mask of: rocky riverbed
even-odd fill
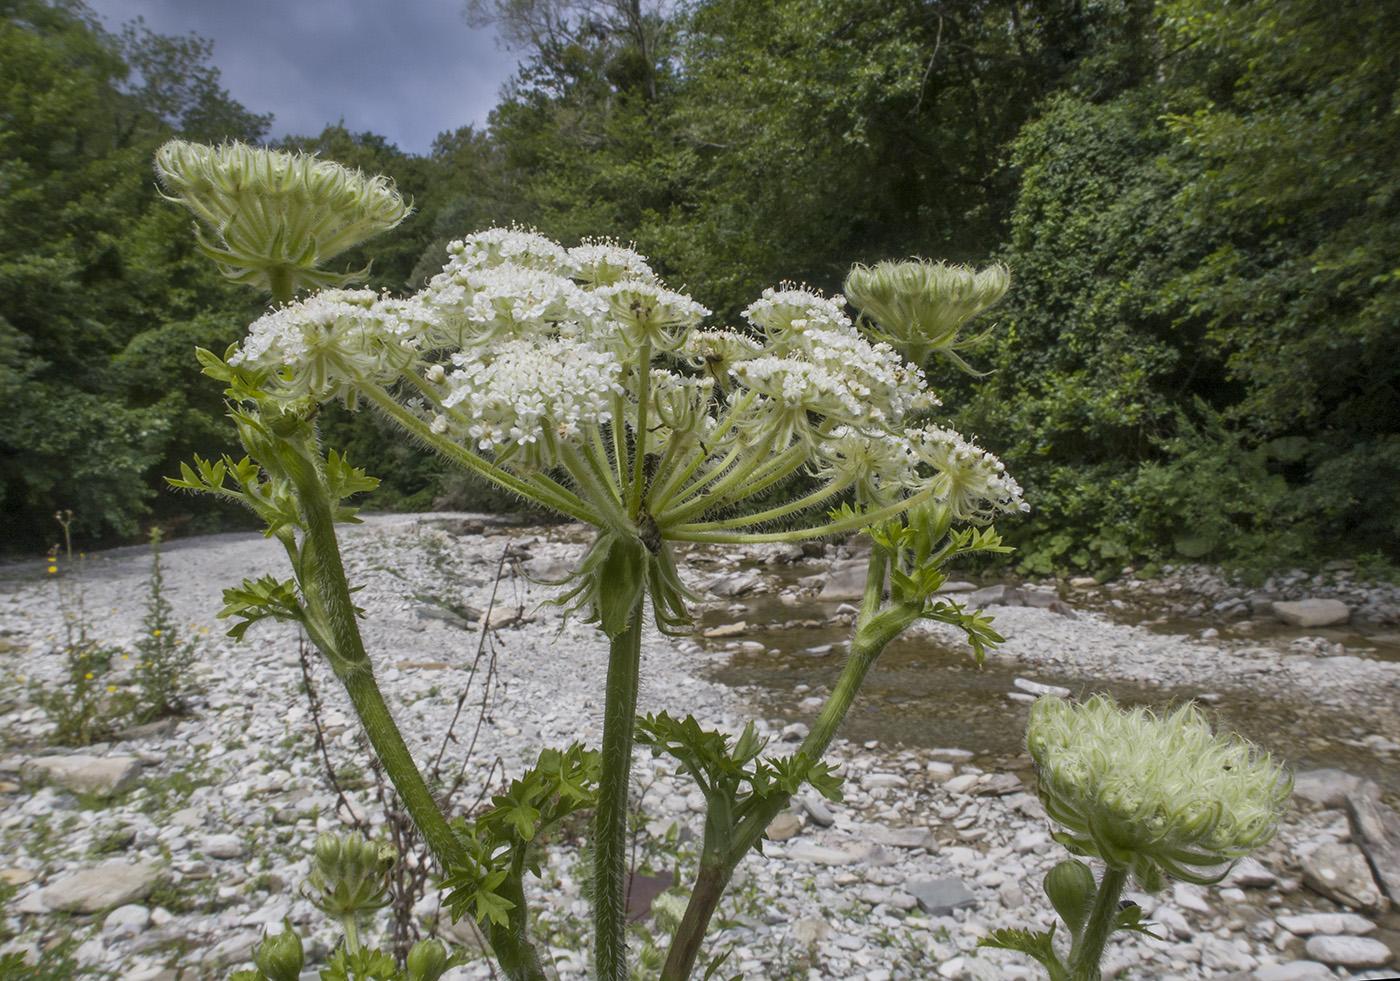
[[[1352,582],[1343,568],[1318,581],[1284,575],[1251,594],[1199,570],[1174,570],[1157,582],[993,585],[951,584],[954,597],[988,606],[1008,641],[978,674],[948,631],[921,628],[881,665],[829,758],[846,778],[842,804],[806,798],[770,828],[771,843],[742,866],[710,947],[731,952],[724,971],[754,979],[1038,978],[1020,955],[976,949],[976,939],[1003,925],[1046,929],[1054,920],[1038,881],[1065,853],[1050,840],[1027,761],[1016,749],[1027,703],[1042,686],[1111,691],[1144,702],[1199,696],[1227,720],[1264,718],[1258,738],[1301,767],[1294,807],[1274,844],[1212,889],[1179,884],[1156,896],[1135,895],[1162,938],[1115,942],[1108,971],[1120,977],[1276,981],[1394,976],[1400,924],[1389,905],[1400,886],[1400,822],[1393,813],[1400,738],[1400,663],[1384,655],[1396,591]],[[242,965],[263,929],[287,917],[313,935],[312,956],[324,956],[336,935],[298,891],[314,835],[355,815],[376,826],[386,820],[357,744],[353,714],[325,671],[316,672],[328,754],[348,788],[343,801],[329,787],[306,698],[296,630],[264,622],[234,645],[215,620],[222,587],[268,572],[285,575],[280,549],[256,534],[174,542],[163,551],[167,597],[201,644],[200,695],[189,716],[79,750],[49,746],[50,720],[32,700],[34,684],[58,684],[65,612],[44,565],[7,567],[0,577],[0,732],[0,832],[9,948],[52,959],[56,940],[71,936],[84,975],[146,981],[224,977]],[[381,685],[419,758],[432,761],[466,691],[465,711],[443,760],[467,775],[455,802],[466,808],[548,746],[599,739],[606,649],[594,631],[539,603],[555,592],[497,566],[543,580],[560,577],[587,544],[585,529],[522,527],[472,516],[374,516],[342,537]],[[780,748],[801,739],[833,675],[861,557],[848,546],[686,551],[681,575],[706,601],[693,638],[646,637],[641,711],[692,712],[703,724],[736,732],[752,717]],[[704,801],[662,761],[637,756],[638,855],[654,871],[685,870]],[[106,641],[130,646],[140,628],[150,556],[141,548],[90,556],[77,574],[85,617]],[[586,958],[582,872],[563,838],[552,844],[539,888],[539,933],[562,978],[581,978]],[[1293,602],[1333,599],[1364,629],[1360,643],[1324,624],[1276,630]],[[1186,633],[1164,633],[1120,622],[1129,614],[1155,619],[1197,616]],[[926,701],[951,688],[951,729],[919,721]],[[452,981],[492,976],[479,957],[449,972]],[[433,923],[437,898],[429,891],[413,910],[421,928]],[[459,924],[443,932],[469,952],[473,933]]]

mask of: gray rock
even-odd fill
[[[823,920],[814,918],[807,918],[796,921],[791,928],[790,937],[799,944],[812,945],[831,938],[834,932],[830,925]]]
[[[1380,790],[1374,782],[1367,780],[1355,792],[1347,794],[1347,809],[1352,831],[1352,838],[1366,856],[1379,887],[1394,902],[1400,902],[1400,818],[1380,800]]]
[[[818,598],[822,600],[842,600],[861,599],[864,595],[868,566],[868,559],[854,559],[835,562],[827,573]]]
[[[933,833],[923,828],[912,827],[902,828],[891,828],[880,826],[870,828],[870,837],[879,844],[895,848],[912,849],[923,848],[930,851],[937,850],[937,840]]]
[[[818,845],[805,841],[799,842],[788,849],[787,856],[791,860],[808,862],[830,866],[837,866],[848,865],[855,861],[854,856],[842,850]]]
[[[141,772],[141,761],[135,757],[45,756],[26,761],[22,768],[24,779],[40,782],[46,782],[56,787],[76,792],[110,796],[120,792],[132,784]]]
[[[1284,929],[1297,936],[1328,935],[1338,935],[1342,934],[1363,935],[1371,932],[1376,928],[1376,924],[1367,918],[1352,913],[1311,913],[1296,915],[1282,915],[1275,918],[1275,922]]]
[[[1294,796],[1330,808],[1340,808],[1345,807],[1348,795],[1354,793],[1363,784],[1363,779],[1336,768],[1329,767],[1299,773],[1295,776]]]
[[[133,864],[113,863],[71,874],[46,887],[39,896],[43,904],[53,911],[80,913],[95,913],[109,908],[133,903],[145,898],[158,880],[160,873],[156,866],[145,863]]]
[[[1017,688],[1036,696],[1043,696],[1048,695],[1063,698],[1071,697],[1071,691],[1064,687],[1045,684],[1028,679],[1018,677],[1013,679],[1013,685]]]
[[[776,816],[766,829],[766,835],[769,840],[781,842],[793,838],[801,831],[802,822],[799,817],[789,812],[783,812]]]
[[[716,596],[727,598],[736,597],[763,590],[764,585],[763,580],[756,572],[748,571],[741,571],[715,578],[706,584],[704,588],[709,592]]]
[[[200,849],[206,856],[218,859],[233,859],[240,858],[246,855],[248,851],[248,846],[241,838],[233,834],[214,834],[203,839]]]
[[[1339,936],[1314,936],[1306,942],[1305,949],[1309,957],[1322,963],[1350,968],[1370,968],[1383,966],[1391,962],[1393,954],[1385,944],[1373,939],[1343,935]]]
[[[149,927],[151,917],[149,908],[136,904],[129,904],[115,908],[105,917],[102,927],[103,935],[133,936],[142,932]]]
[[[982,588],[967,594],[964,601],[967,608],[973,610],[995,605],[1008,606],[1026,606],[1025,594],[1015,587],[1002,584]]]
[[[834,816],[821,798],[812,793],[803,798],[802,805],[812,823],[820,827],[830,827],[835,821]]]
[[[992,775],[986,779],[979,779],[978,783],[971,788],[971,794],[978,796],[1005,796],[1022,791],[1024,788],[1019,778],[1012,774],[1001,773]]]
[[[1270,888],[1277,883],[1277,876],[1253,857],[1245,857],[1238,861],[1221,883],[1222,887],[1229,887],[1263,889]]]
[[[961,774],[945,782],[942,787],[950,793],[961,794],[969,792],[977,783],[979,779],[979,774]]]
[[[929,916],[942,916],[950,914],[953,910],[976,905],[976,899],[959,879],[940,879],[908,882],[904,883],[904,889],[914,896],[921,910]]]
[[[1379,911],[1383,899],[1363,853],[1354,845],[1329,842],[1320,846],[1303,861],[1303,881],[1312,889],[1346,906],[1367,911]]]
[[[870,773],[861,778],[861,787],[866,790],[878,788],[899,788],[908,787],[908,779],[898,774],[886,773]]]
[[[1280,601],[1273,604],[1274,615],[1284,623],[1300,627],[1326,626],[1347,621],[1351,615],[1351,609],[1343,602],[1333,599],[1306,599],[1295,601]]]

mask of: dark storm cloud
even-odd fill
[[[469,124],[483,125],[504,81],[515,69],[515,55],[497,48],[491,30],[470,30],[461,15],[463,0],[244,0],[88,0],[111,32],[140,15],[153,32],[180,35],[192,32],[214,40],[212,63],[220,69],[223,86],[250,111],[275,113],[272,135],[312,135],[342,118],[352,132],[373,131],[410,153],[427,154],[437,133]]]

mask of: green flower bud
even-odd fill
[[[391,845],[366,840],[357,833],[342,835],[323,833],[318,837],[313,851],[312,868],[308,883],[312,888],[311,902],[329,915],[343,917],[380,909],[389,903],[387,875],[397,857]]]
[[[253,950],[252,959],[266,981],[298,981],[304,964],[303,942],[288,920],[284,921],[285,931],[275,935],[264,935],[263,941]]]
[[[430,938],[422,940],[415,944],[408,954],[406,964],[409,981],[437,981],[447,969],[447,954],[444,945],[437,939]]]
[[[1292,776],[1249,742],[1237,737],[1215,737],[1200,710],[1190,703],[1160,717],[1143,709],[1120,710],[1112,698],[1100,695],[1079,706],[1051,697],[1040,698],[1032,707],[1026,743],[1038,769],[1038,793],[1051,819],[1067,830],[1054,836],[1077,854],[1097,856],[1114,868],[1130,869],[1144,889],[1161,888],[1164,875],[1206,885],[1222,879],[1235,859],[1268,843],[1292,797]]]
[[[878,326],[875,336],[900,350],[911,363],[921,366],[935,350],[967,370],[972,370],[953,351],[979,341],[985,335],[959,341],[958,334],[962,324],[998,301],[1010,286],[1010,274],[1005,266],[993,265],[978,272],[967,266],[917,260],[898,262],[881,262],[872,267],[855,265],[846,279],[844,290],[847,300]]]
[[[1096,885],[1094,876],[1087,864],[1071,859],[1060,862],[1047,873],[1043,883],[1045,893],[1073,936],[1079,935],[1090,913],[1096,894]]]
[[[254,148],[235,142],[216,147],[172,140],[159,149],[154,166],[169,198],[189,208],[209,229],[199,231],[199,248],[218,262],[225,277],[272,293],[280,302],[290,299],[298,290],[338,287],[363,278],[368,270],[337,274],[320,268],[327,260],[400,223],[412,211],[387,178],[369,176],[311,156]]]

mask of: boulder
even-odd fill
[[[776,816],[766,829],[766,836],[769,840],[781,842],[795,837],[800,831],[803,823],[799,817],[789,812],[783,812]]]
[[[1374,782],[1367,780],[1345,798],[1352,832],[1352,840],[1360,847],[1371,867],[1375,880],[1383,892],[1393,902],[1400,903],[1400,818],[1380,800],[1380,789]]]
[[[1339,769],[1330,767],[1302,772],[1295,776],[1294,789],[1294,796],[1330,808],[1340,808],[1345,807],[1348,795],[1356,791],[1363,782],[1363,778],[1349,774]]]
[[[1304,883],[1316,891],[1347,907],[1369,911],[1380,911],[1384,901],[1363,853],[1354,845],[1330,842],[1318,846],[1302,863]]]
[[[852,855],[839,849],[826,847],[807,842],[800,842],[788,849],[787,856],[790,860],[810,862],[816,864],[831,866],[839,866],[851,864],[856,858]]]
[[[922,911],[928,916],[946,916],[956,909],[970,907],[976,904],[975,898],[961,881],[957,879],[932,880],[905,882],[904,887],[905,891],[913,895]]]
[[[739,571],[720,576],[708,582],[704,588],[710,593],[718,597],[731,598],[764,591],[764,582],[760,575],[752,571]]]
[[[847,600],[863,598],[865,589],[868,566],[868,559],[854,559],[836,561],[828,571],[818,597],[822,600]]]
[[[33,758],[23,763],[22,772],[25,779],[47,783],[58,788],[75,792],[111,796],[124,790],[134,782],[141,771],[141,760],[131,756],[97,757],[76,755],[72,756],[49,756]]]
[[[1273,603],[1273,612],[1278,619],[1287,624],[1300,627],[1316,627],[1345,622],[1351,617],[1351,609],[1345,603],[1334,599],[1305,599],[1296,601],[1281,601]]]
[[[1304,946],[1309,958],[1331,965],[1364,969],[1384,966],[1392,961],[1393,954],[1383,942],[1367,938],[1342,935],[1338,936],[1321,935],[1310,938]]]
[[[58,880],[41,891],[40,900],[50,910],[75,913],[95,913],[105,909],[135,903],[145,898],[151,891],[161,874],[156,866],[145,863],[130,865],[123,863],[111,863],[75,873]]]

